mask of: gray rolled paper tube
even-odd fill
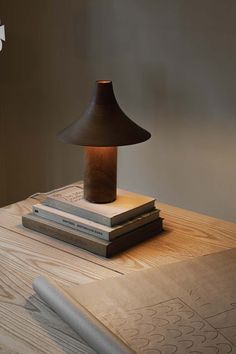
[[[86,309],[55,284],[44,277],[40,276],[33,281],[33,288],[40,297],[66,322],[87,342],[90,347],[94,349],[97,353],[106,354],[134,354],[135,352],[131,349],[121,340],[108,329]]]

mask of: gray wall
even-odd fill
[[[0,86],[1,102],[0,109],[1,159],[0,194],[1,204],[12,202],[40,190],[46,190],[82,178],[82,148],[67,146],[56,141],[55,133],[81,114],[89,99],[96,79],[112,79],[116,95],[124,111],[133,119],[152,133],[152,140],[139,145],[119,148],[119,183],[121,187],[153,195],[164,202],[236,222],[236,153],[236,44],[236,2],[228,0],[79,0],[0,0],[0,16],[6,27],[7,42],[0,56]]]

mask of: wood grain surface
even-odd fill
[[[7,207],[0,209],[0,353],[22,354],[33,353],[94,353],[91,349],[65,324],[34,294],[31,284],[33,279],[38,275],[45,275],[68,286],[85,283],[116,276],[194,257],[236,247],[236,224],[220,220],[160,203],[156,204],[161,211],[161,216],[165,218],[164,225],[165,231],[160,235],[134,247],[110,259],[103,258],[82,250],[74,246],[24,228],[21,224],[21,216],[31,211],[32,205],[44,199],[46,195],[38,194],[33,197]]]

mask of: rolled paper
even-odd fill
[[[80,304],[64,290],[52,281],[40,276],[33,281],[33,288],[35,291],[49,306],[52,309],[79,334],[79,336],[87,342],[90,347],[94,349],[97,353],[106,354],[134,354],[135,352],[131,349],[119,338],[106,327],[84,307]]]

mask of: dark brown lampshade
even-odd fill
[[[147,140],[151,137],[151,134],[136,124],[130,119],[125,114],[120,108],[116,100],[113,90],[112,81],[101,80],[96,82],[95,92],[89,105],[84,114],[80,118],[58,133],[58,137],[64,142],[66,143],[84,146],[95,146],[100,147],[129,145],[143,142]]]

